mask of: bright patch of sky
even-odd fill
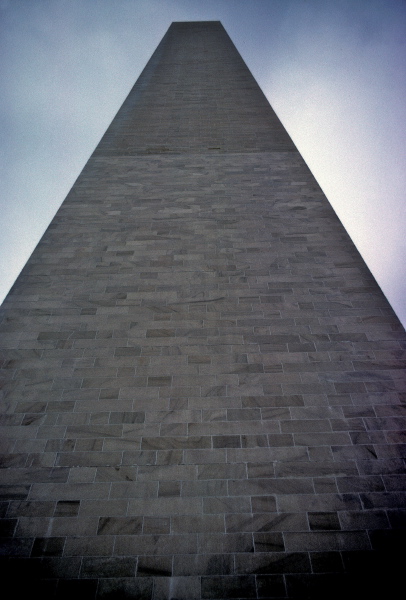
[[[397,0],[204,0],[0,0],[0,78],[4,90],[0,120],[1,183],[0,216],[0,301],[4,298],[75,180],[140,73],[172,21],[220,20],[288,131],[402,322],[406,324],[406,216],[405,191],[406,43],[406,1]]]

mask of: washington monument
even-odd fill
[[[373,598],[375,592],[397,597],[391,586],[399,570],[402,516],[401,475],[404,471],[402,437],[406,383],[402,350],[406,334],[310,171],[219,21],[214,22],[173,22],[65,200],[4,303],[1,313],[3,395],[1,402],[1,463],[3,583],[9,577],[15,595],[36,593],[38,598],[193,600],[317,598]]]

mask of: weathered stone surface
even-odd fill
[[[307,167],[219,23],[173,23],[28,262],[2,308],[1,507],[4,572],[43,598],[64,598],[76,593],[87,598],[188,599],[263,598],[366,597],[384,583],[386,596],[397,571],[396,553],[404,521],[404,444],[401,436],[405,423],[405,332]]]

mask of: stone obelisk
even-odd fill
[[[61,207],[3,305],[1,322],[3,391],[1,417],[2,565],[16,591],[37,592],[39,598],[126,598],[162,600],[367,597],[382,584],[387,591],[396,572],[396,549],[401,540],[403,449],[401,434],[406,386],[404,355],[405,332],[290,138],[219,22],[173,22]]]

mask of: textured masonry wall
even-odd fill
[[[374,597],[375,591],[397,597],[391,586],[400,571],[398,559],[402,541],[404,464],[405,332],[327,201],[219,22],[173,24],[89,161],[3,305],[1,326],[3,391],[1,417],[2,566],[16,593],[37,591],[42,599],[67,597],[205,600],[263,598]]]

